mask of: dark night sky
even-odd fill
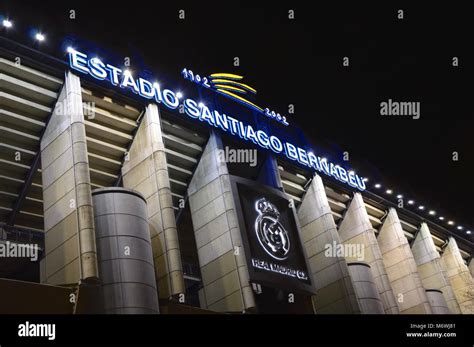
[[[28,45],[34,45],[27,35],[29,26],[42,28],[48,38],[39,49],[61,57],[60,46],[66,35],[73,34],[123,56],[132,56],[132,65],[140,59],[158,75],[178,80],[181,69],[186,66],[205,74],[217,71],[240,73],[246,77],[247,83],[258,88],[258,101],[285,114],[289,103],[295,104],[296,114],[289,117],[290,121],[299,124],[314,144],[339,152],[349,151],[354,169],[371,179],[369,187],[377,181],[457,222],[474,230],[471,198],[474,194],[473,176],[474,158],[472,131],[474,123],[471,101],[474,56],[470,50],[474,23],[467,8],[444,7],[433,5],[418,8],[407,4],[378,5],[372,8],[367,5],[308,5],[310,1],[264,2],[219,1],[183,2],[145,1],[107,2],[71,1],[4,1],[0,5],[0,13],[13,19],[16,29],[7,35]],[[397,101],[421,101],[421,119],[413,120],[408,117],[384,117],[379,114],[379,103],[390,98]],[[452,56],[459,56],[460,67],[454,68],[451,64]],[[401,21],[396,18],[399,7],[405,10],[405,19]],[[295,9],[295,21],[288,20],[287,9]],[[178,20],[178,9],[186,10],[186,20]],[[456,163],[451,160],[453,151],[459,151],[460,160]],[[240,57],[241,66],[236,68],[232,65],[234,56]],[[350,67],[342,67],[343,56],[350,57]],[[70,8],[76,10],[76,20],[68,18]]]

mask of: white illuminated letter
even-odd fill
[[[193,118],[198,118],[200,114],[199,107],[198,109],[197,104],[194,100],[190,99],[186,99],[184,103],[184,107],[185,113],[189,116]]]
[[[104,63],[97,58],[93,58],[88,61],[89,70],[91,75],[96,78],[100,80],[104,80],[107,76],[107,70],[106,72]]]
[[[163,91],[163,99],[164,103],[167,107],[171,109],[175,109],[178,107],[179,103],[179,99],[178,99],[173,91],[166,89],[164,90]]]
[[[288,143],[285,143],[285,152],[288,158],[294,160],[298,160],[298,156],[297,151],[295,146],[290,143],[286,142]]]
[[[106,68],[109,72],[109,78],[111,83],[115,86],[117,86],[119,83],[119,74],[123,73],[122,72],[122,70],[115,67],[107,63]]]
[[[154,97],[155,93],[152,83],[144,79],[140,78],[138,79],[139,95],[141,95],[143,97],[150,99],[151,99]]]
[[[121,81],[120,87],[124,88],[127,87],[131,87],[133,92],[135,93],[139,93],[139,90],[137,85],[133,77],[130,73],[124,73],[123,76],[122,83]]]
[[[88,74],[89,72],[88,68],[87,67],[87,55],[71,49],[69,52],[70,67],[80,72]]]

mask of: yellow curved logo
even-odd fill
[[[256,109],[261,112],[263,112],[263,109],[240,95],[254,94],[258,93],[255,88],[241,82],[243,76],[227,73],[214,73],[209,76],[211,87],[218,92],[239,102]]]

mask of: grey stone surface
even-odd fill
[[[117,283],[132,283],[145,284],[156,289],[156,280],[154,274],[154,265],[140,260],[130,259],[113,259],[111,260],[103,261],[100,266],[102,271],[100,272],[102,285]]]
[[[97,189],[93,192],[94,206],[100,214],[95,216],[95,223],[97,231],[97,246],[99,263],[99,271],[102,281],[105,306],[106,313],[125,313],[124,309],[145,309],[159,314],[158,297],[151,241],[147,219],[146,204],[144,198],[138,193],[122,188]]]
[[[352,200],[339,227],[339,235],[342,243],[346,245],[357,245],[364,248],[364,261],[370,265],[372,273],[384,306],[385,313],[390,314],[395,314],[399,313],[399,308],[387,274],[380,249],[372,226],[369,219],[363,199],[360,193],[355,192]],[[349,255],[346,255],[346,260],[350,262],[360,260]]]
[[[65,77],[64,84],[40,144],[42,164],[42,177],[44,209],[45,233],[52,232],[45,242],[46,256],[42,262],[41,282],[53,284],[74,285],[80,280],[98,280],[98,273],[91,194],[84,119],[82,111],[82,102],[80,79],[69,71]],[[75,258],[71,260],[73,254]],[[71,218],[72,213],[75,217]]]
[[[387,216],[380,230],[378,238],[378,243],[383,256],[385,267],[394,293],[399,298],[398,303],[401,313],[411,313],[430,314],[432,312],[425,290],[418,272],[417,266],[409,245],[401,225],[395,208],[390,208]]]
[[[451,236],[447,245],[441,258],[443,267],[449,280],[462,314],[474,314],[474,281],[461,255],[455,239]]]
[[[360,313],[360,307],[345,258],[336,256],[325,256],[326,245],[339,244],[341,243],[331,211],[322,180],[320,176],[315,175],[309,187],[298,211],[298,216],[300,227],[300,236],[308,257],[309,267],[317,294],[313,299],[317,314],[331,314],[338,313],[343,314]]]
[[[426,223],[422,223],[415,239],[411,247],[414,258],[417,264],[419,275],[425,288],[436,289],[440,290],[443,295],[451,313],[460,315],[461,311],[446,273],[443,268],[441,259],[435,245],[429,229]],[[433,307],[433,314],[435,310]]]
[[[248,270],[239,227],[237,221],[234,202],[229,183],[229,175],[226,164],[218,160],[217,150],[222,148],[222,141],[216,133],[212,133],[205,148],[188,188],[189,202],[198,251],[199,262],[203,276],[203,289],[200,294],[202,298],[201,303],[202,307],[221,312],[239,312],[255,308],[255,300],[253,292],[250,287]]]
[[[442,292],[439,290],[430,290],[426,289],[426,295],[432,309],[432,313],[435,314],[449,314],[451,313]]]
[[[162,136],[159,111],[156,104],[149,104],[146,109],[141,123],[129,152],[129,158],[122,167],[123,181],[124,186],[138,191],[147,199],[147,210],[149,229],[153,242],[152,246],[155,263],[155,271],[158,282],[160,298],[166,299],[185,292],[184,281],[175,215],[172,205],[172,200],[165,149]],[[122,208],[119,204],[128,204],[124,201],[119,203],[118,210]]]
[[[383,304],[374,280],[373,275],[368,264],[360,263],[349,263],[349,272],[351,276],[361,309],[361,313],[366,314],[385,314]]]

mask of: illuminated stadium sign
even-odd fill
[[[279,190],[263,186],[253,181],[239,177],[231,176],[231,188],[233,193],[235,205],[249,272],[249,278],[251,282],[260,283],[275,287],[285,288],[291,290],[299,290],[312,293],[312,282],[300,238],[300,234],[296,219],[295,212],[285,194]]]
[[[212,74],[208,77],[202,77],[198,74],[194,74],[193,71],[185,68],[182,72],[184,78],[217,92],[254,110],[288,127],[289,124],[285,116],[282,116],[278,113],[269,109],[258,106],[244,97],[247,94],[257,94],[257,90],[242,82],[243,76],[227,73],[216,73]]]
[[[289,159],[297,162],[303,166],[310,168],[333,178],[362,191],[366,189],[365,180],[353,171],[348,171],[342,167],[316,155],[310,150],[299,147],[288,141],[283,140],[265,130],[256,128],[225,113],[198,102],[190,98],[186,98],[170,89],[164,88],[159,84],[140,77],[136,78],[128,71],[106,63],[95,57],[90,57],[86,54],[73,49],[68,49],[69,63],[71,68],[81,73],[89,75],[98,80],[108,81],[112,85],[132,92],[146,99],[152,100],[174,111],[182,104],[185,113],[188,117],[210,125],[232,135],[251,142],[260,147],[285,156]],[[251,87],[238,82],[242,76],[227,74],[215,74],[206,79],[207,84],[218,92],[241,102],[258,110],[261,109],[265,115],[268,111],[270,116],[278,121],[283,121],[283,117],[274,116],[272,112],[267,109],[263,109],[231,91],[237,88],[246,91],[251,91]],[[193,80],[197,82],[196,74]],[[186,70],[189,76],[191,71]],[[200,82],[204,80],[200,78]]]

